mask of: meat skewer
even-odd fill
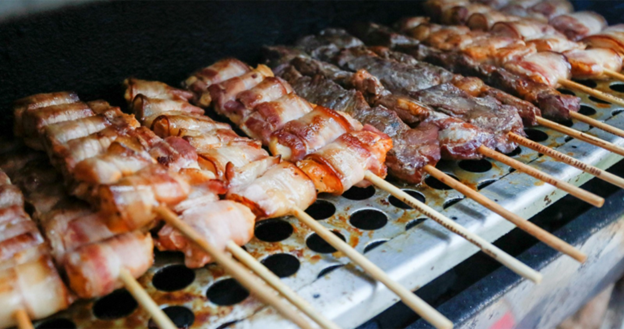
[[[317,182],[313,182],[305,170],[287,161],[269,161],[266,169],[267,162],[261,159],[236,168],[236,163],[242,163],[236,160],[229,164],[226,176],[230,187],[227,195],[228,199],[240,201],[249,206],[260,219],[284,216],[292,213],[336,249],[343,252],[357,264],[400,296],[412,309],[439,328],[449,328],[453,325],[440,314],[409,291],[397,284],[386,274],[324,227],[318,224],[300,209],[307,207],[316,199],[315,186]],[[287,117],[292,116],[293,109],[308,109],[309,105],[294,95],[284,94],[283,90],[292,91],[289,87],[284,89],[285,81],[271,78],[272,72],[266,68],[269,77],[262,81],[255,81],[256,89],[253,84],[248,84],[243,87],[236,84],[244,79],[236,77],[219,84],[209,86],[212,95],[208,97],[224,111],[247,112],[246,116],[239,116],[228,113],[230,117],[242,124],[246,121],[248,130],[259,136],[266,136],[265,131],[280,122],[280,118],[274,117],[270,124],[265,125],[260,121],[252,122],[247,118],[253,115],[251,110],[226,102],[221,99],[225,94],[231,100],[244,99],[252,93],[265,96],[259,98],[268,101],[255,107],[265,107],[265,115],[270,115],[271,111],[270,105],[279,110],[279,114]],[[352,147],[361,148],[359,153],[349,155],[348,148],[334,148],[334,153],[343,154],[344,160],[362,159],[355,167],[377,162],[370,152],[369,147],[378,148],[376,140],[371,140],[371,146],[365,146],[357,138],[377,136],[376,132],[361,132],[361,136],[348,134],[337,139],[346,138]],[[177,129],[157,129],[163,137],[182,132],[185,137],[195,137],[198,131],[192,131],[203,118],[187,116],[186,124],[188,128]],[[334,180],[334,191],[338,188],[343,190],[360,181],[357,174],[344,180]],[[200,149],[210,148],[205,144],[191,139],[191,143],[202,156]],[[320,115],[331,110],[321,109],[313,122],[324,123]],[[164,114],[152,121],[153,130],[168,114]],[[210,140],[211,130],[200,133],[205,140]],[[323,132],[318,136],[330,133],[323,126],[317,126]],[[140,112],[139,104],[133,102],[134,112]],[[310,162],[306,168],[319,168],[314,162]],[[283,102],[270,101],[288,96]],[[341,116],[331,114],[332,118],[340,120]],[[221,67],[221,61],[210,67]],[[381,156],[385,156],[385,150],[381,149]],[[233,253],[245,253],[235,249]],[[275,87],[283,92],[275,92]],[[266,144],[269,138],[264,137]],[[359,174],[364,176],[363,169]],[[317,149],[322,146],[316,145]]]
[[[372,177],[377,175],[365,169],[361,170],[356,168],[360,166],[365,165],[367,161],[353,161],[349,167],[355,175],[351,175],[342,169],[336,166],[340,165],[331,159],[331,154],[341,148],[340,145],[346,141],[344,137],[355,133],[351,132],[342,135],[341,137],[315,152],[306,156],[303,161],[297,163],[302,170],[312,177],[321,177],[324,179],[313,179],[318,191],[321,192],[328,192],[337,194],[341,194],[349,187],[366,177]],[[415,205],[416,209],[423,210],[435,220],[440,223],[445,227],[483,248],[488,248],[490,253],[495,252],[489,243],[471,233],[447,218],[408,195],[411,205]],[[535,281],[539,281],[539,274],[535,275],[530,271],[519,270],[518,273]],[[274,114],[280,118],[289,118],[292,120],[293,113],[287,114],[282,112],[287,109],[281,109]],[[272,134],[277,134],[280,128],[287,124],[284,119],[280,125],[275,125],[267,126],[267,129],[278,129]],[[501,254],[497,259],[504,263],[509,261],[517,264],[514,259]],[[319,166],[320,162],[335,168],[329,170],[325,167]],[[342,172],[344,176],[332,178],[336,172]],[[397,189],[396,193],[403,199],[406,195]],[[278,122],[283,119],[271,118],[271,122]],[[514,270],[519,269],[515,264],[509,268],[517,267]],[[216,108],[218,113],[224,109]],[[298,117],[302,118],[305,116],[299,113]],[[520,268],[524,268],[524,264],[519,264]],[[390,188],[388,185],[382,188]],[[335,241],[336,245],[341,242]],[[326,241],[332,244],[332,241]],[[254,115],[252,112],[249,116]],[[303,211],[296,211],[299,213]]]
[[[187,168],[194,160],[192,152],[182,153],[175,151],[169,143],[176,144],[178,140],[164,141],[145,128],[136,128],[137,122],[115,111],[110,115],[107,104],[96,102],[88,104],[88,111],[76,103],[76,98],[63,98],[70,103],[68,107],[57,107],[52,117],[44,116],[49,111],[45,105],[46,101],[64,93],[34,95],[17,103],[16,122],[23,127],[15,129],[21,134],[28,136],[27,140],[31,145],[46,148],[53,163],[61,170],[73,193],[88,201],[107,219],[104,227],[106,232],[120,233],[142,228],[164,212],[159,203],[170,207],[179,204],[192,192],[189,184],[196,178],[200,180],[198,189],[201,194],[202,179],[206,179],[200,171],[189,169],[177,174],[173,170]],[[286,302],[278,298],[240,265],[213,247],[208,255],[224,263],[225,270],[262,301],[272,306],[302,328],[310,328],[308,322],[291,308]],[[66,142],[53,126],[66,124],[73,118],[81,129],[75,130],[78,136]],[[93,129],[92,117],[105,116],[106,124]],[[181,220],[173,221],[171,216],[167,216],[168,224],[177,229]],[[76,120],[75,111],[82,111],[82,117]],[[208,185],[207,192],[213,193]],[[115,279],[123,279],[117,275]]]
[[[495,212],[550,246],[582,262],[586,256],[568,244],[535,225],[523,219],[507,210],[456,180],[435,168],[435,163],[424,164],[423,170],[449,186],[456,189],[466,196],[475,200],[487,208]],[[282,63],[281,74],[284,78],[292,83],[294,89],[312,102],[320,105],[329,106],[337,99],[343,100],[346,98],[344,89],[330,81],[326,80],[323,76],[315,74],[314,79],[304,77],[292,66],[288,66],[284,68]],[[366,112],[370,110],[366,108],[358,109],[353,109],[345,108],[356,117],[361,117],[365,120],[364,123],[370,123],[374,124],[382,120],[375,119],[375,111],[371,115],[365,114],[360,114],[357,112]],[[289,50],[282,47],[269,47],[268,51],[286,56]],[[343,92],[336,92],[332,94],[327,93],[327,90],[338,90],[343,90]],[[318,65],[331,65],[315,62],[311,59],[307,60]],[[290,58],[290,62],[295,66],[297,61]],[[414,143],[427,142],[425,141],[413,140]],[[336,72],[340,71],[337,67],[332,69]],[[343,72],[342,75],[348,75],[348,72]],[[383,123],[378,126],[383,127],[386,123]],[[394,135],[393,139],[399,135]],[[289,58],[284,61],[288,62]]]
[[[409,37],[397,34],[388,29],[375,24],[368,24],[365,30],[358,32],[372,44],[380,44],[386,46],[395,47],[428,62],[442,65],[454,71],[466,72],[470,75],[478,76],[488,81],[488,84],[496,85],[525,97],[531,97],[527,99],[539,104],[543,111],[544,116],[548,113],[550,117],[563,119],[571,117],[571,113],[577,110],[580,105],[577,98],[566,95],[556,95],[543,88],[545,85],[536,83],[514,75],[504,69],[490,65],[476,64],[466,60],[465,55],[455,52],[444,52],[430,48]],[[558,124],[538,115],[523,117],[525,123],[542,125],[566,134],[571,131],[571,136],[580,136],[580,132],[568,129],[564,129]],[[624,156],[624,148],[615,145],[591,136],[582,139],[596,146],[604,148]],[[418,26],[428,19],[413,18],[398,24],[409,31],[414,26]],[[528,94],[521,90],[531,90],[535,88],[542,91],[536,95]],[[575,105],[569,109],[566,104]],[[400,46],[406,44],[410,46]]]
[[[98,226],[83,225],[90,221],[73,220],[75,216],[94,219],[99,217],[78,200],[72,200],[66,195],[55,174],[51,175],[46,164],[40,161],[42,157],[33,152],[24,156],[3,154],[5,161],[2,165],[3,169],[17,165],[9,173],[26,193],[26,198],[34,209],[34,217],[43,229],[46,240],[50,245],[51,253],[59,267],[66,275],[70,287],[75,295],[82,298],[91,298],[104,295],[121,286],[127,286],[128,290],[145,309],[150,313],[157,324],[162,328],[176,328],[171,321],[154,302],[140,287],[134,278],[149,268],[152,263],[152,241],[149,235],[138,232],[132,232],[110,237],[104,232],[97,232]],[[132,249],[134,257],[121,254]],[[70,233],[83,233],[82,239]],[[109,265],[120,263],[121,268]],[[74,244],[63,244],[75,240]],[[120,282],[114,282],[118,278]]]
[[[617,186],[624,187],[624,179],[618,177],[600,169],[581,162],[554,150],[542,146],[538,146],[527,139],[516,134],[510,133],[514,135],[513,140],[523,145],[531,148],[541,153],[550,155],[556,159],[591,174]],[[386,46],[391,46],[404,37],[376,24],[369,23],[366,28],[359,28],[360,36],[370,44]],[[492,88],[487,87],[486,94],[491,94],[496,95],[503,101],[513,105],[518,104],[519,112],[525,125],[536,125],[540,119],[540,113],[539,109],[529,104],[516,99]],[[541,124],[562,132],[572,136],[580,136],[578,138],[611,151],[615,153],[622,154],[623,149],[613,144],[601,140],[590,135],[584,134],[570,128],[545,120],[541,120]],[[467,85],[469,91],[482,89],[486,85],[475,79],[464,79],[459,79],[460,85],[465,89]],[[408,62],[413,59],[408,56],[395,53],[378,47],[372,48],[382,56],[399,58]],[[428,48],[419,44],[419,48]]]
[[[508,117],[512,106],[503,105],[491,97],[475,98],[451,84],[442,81],[451,79],[452,74],[444,69],[421,63],[414,70],[411,66],[389,59],[382,58],[366,49],[354,47],[336,51],[330,57],[333,62],[351,71],[366,69],[372,75],[379,79],[391,92],[412,97],[436,109],[455,116],[481,127],[486,131],[490,132],[498,143],[492,144],[489,138],[486,143],[476,141],[475,150],[480,157],[484,156],[484,151],[492,150],[492,146],[500,149],[506,147],[511,151],[516,146],[508,143],[507,132],[522,132],[522,124],[519,120],[517,112],[513,114],[517,118],[517,124],[508,124],[513,121],[513,117]],[[561,189],[599,208],[604,203],[603,199],[568,183],[559,180],[551,176],[533,171],[524,171],[513,163],[508,161],[516,169],[541,180],[545,178],[548,183]],[[420,81],[421,86],[434,85],[434,87],[418,90],[419,86],[412,84],[416,80]],[[310,37],[305,37],[300,43],[305,49]],[[317,42],[328,42],[322,34]],[[343,38],[352,39],[355,38],[347,35]],[[345,35],[344,31],[338,33]]]
[[[2,241],[0,241],[0,275],[2,283],[2,311],[0,311],[0,327],[10,327],[16,325],[20,328],[33,328],[30,318],[35,319],[43,318],[66,308],[71,304],[74,299],[53,264],[46,244],[36,226],[24,209],[24,198],[20,191],[13,185],[4,171],[0,170],[0,222],[2,226]],[[31,296],[44,296],[41,300],[31,298]]]
[[[604,18],[596,13],[590,12],[578,12],[559,15],[552,19],[548,24],[509,15],[501,15],[499,21],[485,29],[491,31],[498,36],[509,37],[526,41],[526,45],[537,46],[537,51],[555,51],[563,54],[566,58],[559,58],[560,61],[568,61],[571,65],[571,75],[579,79],[613,77],[623,76],[617,72],[622,69],[622,62],[621,53],[614,51],[612,47],[600,48],[600,41],[592,44],[591,40],[602,40],[602,36],[594,37],[589,35],[602,31],[607,25]],[[567,88],[576,89],[608,102],[623,105],[624,100],[609,94],[604,93],[569,80],[569,73],[567,77],[559,77],[559,83]],[[486,13],[476,13],[465,22],[468,28],[482,30],[482,24],[472,24]],[[571,117],[590,124],[585,116],[572,112]],[[585,44],[575,42],[588,36],[591,49],[585,49]],[[608,131],[624,138],[624,131],[606,127]],[[435,6],[445,2],[436,0],[428,3]],[[446,24],[463,24],[462,20],[451,21]],[[486,6],[486,11],[490,13],[496,13],[496,11]],[[613,29],[617,31],[617,27],[607,29],[606,35]],[[544,57],[544,54],[535,54],[530,56]],[[463,7],[459,5],[450,11]],[[541,65],[536,60],[533,64]]]
[[[126,93],[125,97],[130,107],[140,120],[141,124],[149,128],[161,127],[162,123],[175,121],[166,119],[177,116],[179,123],[186,123],[187,125],[174,128],[170,126],[166,129],[157,129],[161,137],[167,137],[172,133],[187,139],[198,153],[199,157],[207,158],[211,156],[212,162],[221,163],[233,158],[225,155],[236,153],[236,157],[245,157],[245,152],[257,154],[248,159],[269,159],[266,151],[260,149],[238,148],[236,142],[245,142],[245,138],[237,136],[229,127],[221,126],[215,131],[197,131],[191,129],[202,127],[198,125],[193,125],[193,121],[198,122],[207,122],[208,118],[203,116],[203,111],[191,111],[197,115],[182,121],[179,116],[184,108],[190,108],[187,102],[174,104],[157,101],[167,99],[185,91],[176,89],[155,81],[149,81],[134,79],[128,79],[123,83],[126,87]],[[261,278],[268,283],[293,304],[316,322],[323,328],[334,329],[339,327],[316,311],[303,299],[287,286],[281,283],[280,279],[244,250],[234,240],[230,240],[225,243],[225,249],[246,266],[251,269]],[[166,249],[189,251],[184,246],[174,242],[177,238],[170,238],[171,243],[163,244]],[[187,265],[194,267],[202,266],[207,261],[203,259],[200,263],[187,261]],[[204,164],[203,165],[219,174],[218,166]],[[163,228],[158,234],[164,236],[170,234],[168,228]],[[229,145],[222,136],[229,136],[234,143]],[[150,92],[157,87],[161,87],[159,92]],[[240,63],[236,60],[228,59],[229,63]],[[218,160],[219,155],[227,160]],[[218,149],[222,152],[210,152]],[[233,161],[240,164],[245,163],[240,161]],[[228,148],[238,152],[227,151]],[[215,233],[221,230],[217,228]]]

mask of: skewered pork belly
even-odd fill
[[[198,106],[205,107],[209,106],[212,101],[211,95],[208,89],[211,85],[220,83],[231,78],[240,76],[250,71],[251,67],[236,59],[230,58],[226,58],[196,72],[190,77],[183,82],[184,86],[196,95],[194,101]]]
[[[613,50],[621,56],[624,56],[624,24],[617,24],[608,27],[598,33],[584,37],[581,41],[586,44],[591,48],[604,48]]]
[[[557,16],[550,20],[549,24],[553,26],[558,31],[564,34],[569,39],[573,41],[579,41],[584,37],[598,33],[607,27],[607,23],[604,17],[594,12],[586,11],[582,11],[578,12],[568,13]]]

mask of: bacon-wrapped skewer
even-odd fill
[[[126,124],[127,120],[118,121],[119,115],[113,115],[110,126],[94,133],[87,128],[81,137],[60,144],[68,153],[59,152],[57,147],[48,151],[56,166],[60,168],[67,183],[72,187],[71,192],[92,204],[103,216],[107,230],[116,234],[120,234],[141,228],[153,222],[163,205],[172,207],[187,199],[193,190],[191,185],[196,181],[195,176],[208,177],[199,179],[199,189],[203,188],[214,175],[208,172],[200,172],[195,151],[187,142],[177,137],[171,137],[167,140],[162,140],[147,128],[135,128],[135,121],[130,120],[131,124]],[[303,327],[309,326],[300,315],[287,313],[288,306],[282,301],[277,299],[264,287],[257,287],[255,279],[243,270],[240,266],[221,254],[219,249],[210,249],[212,256],[219,257],[219,262],[225,264],[227,270],[252,291],[259,291],[260,298],[273,305],[285,315]],[[60,119],[48,124],[43,123],[36,131],[37,137],[45,144],[56,140],[56,136],[51,132],[60,130],[45,129],[52,125],[62,124],[68,120]],[[129,263],[112,262],[123,266],[121,270],[117,269],[112,279],[128,279],[141,273]],[[150,90],[151,95],[162,94],[189,95],[185,92],[177,93],[171,88],[164,88],[161,84]],[[84,140],[85,152],[74,152],[65,145],[76,140]],[[47,106],[25,111],[23,118],[40,116],[39,112],[48,113]],[[46,99],[45,95],[37,95],[20,102],[26,104]],[[153,312],[162,313],[151,300],[142,299],[142,303],[152,308]],[[111,237],[107,241],[113,245],[125,244],[126,240]],[[100,162],[97,173],[91,172],[94,167],[82,161]],[[71,104],[72,108],[65,108],[63,112],[82,111],[81,107]],[[79,268],[70,272],[79,275],[90,272],[85,268]],[[84,118],[92,116],[104,116],[99,112],[93,111]],[[134,81],[127,84],[136,87],[145,81]],[[146,118],[150,118],[157,114],[144,111]],[[177,102],[170,100],[163,105],[171,106]],[[98,111],[106,107],[96,103]],[[100,137],[105,130],[106,139],[102,141]],[[214,189],[204,189],[208,193],[215,193]],[[109,147],[114,143],[122,145],[119,147]],[[171,222],[177,224],[171,216],[167,216]],[[205,241],[205,237],[199,236],[200,241]],[[91,173],[86,175],[81,169]],[[115,252],[123,248],[113,248]],[[197,234],[196,230],[188,234]],[[76,263],[78,258],[72,258]]]
[[[54,265],[47,246],[36,225],[24,210],[24,199],[21,192],[11,181],[5,172],[0,169],[0,227],[2,231],[0,238],[0,327],[4,328],[18,325],[20,313],[26,314],[29,319],[40,319],[67,308],[75,299],[62,280]]]

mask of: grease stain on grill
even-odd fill
[[[298,271],[300,267],[300,263],[298,259],[294,256],[290,254],[282,253],[278,253],[270,256],[261,261],[263,265],[264,265],[276,275],[281,278],[288,277],[294,275]]]
[[[36,329],[76,329],[77,327],[75,323],[68,319],[62,318],[55,318],[57,319],[53,319],[47,320],[41,323],[36,326]]]
[[[547,140],[548,138],[548,134],[542,131],[535,129],[525,129],[525,133],[527,134],[527,138],[535,142],[542,142]]]
[[[492,180],[487,180],[482,182],[477,185],[477,190],[480,190],[492,184],[498,180],[494,179],[490,179]]]
[[[152,282],[155,288],[162,291],[170,292],[183,289],[192,283],[195,279],[195,272],[185,266],[180,264],[166,266],[159,270],[154,276]]]
[[[266,219],[268,220],[263,220],[257,223],[255,227],[255,235],[259,240],[267,242],[277,242],[282,241],[288,238],[293,232],[293,228],[291,224],[283,220],[279,219]]]
[[[513,157],[521,154],[522,152],[522,150],[520,146],[518,146],[512,151],[506,154],[505,155],[509,157]]]
[[[337,250],[325,241],[317,234],[313,233],[306,239],[306,243],[307,247],[314,251],[318,253],[327,254],[336,252]],[[341,233],[334,231],[331,232],[342,240],[346,242],[345,237]]]
[[[589,106],[585,105],[581,105],[581,106],[578,112],[581,114],[588,116],[594,115],[597,113],[595,109]]]
[[[486,172],[492,169],[492,165],[488,160],[484,159],[479,159],[481,160],[464,160],[460,161],[458,165],[459,165],[460,168],[470,172],[481,173]]]
[[[358,187],[354,186],[348,190],[344,193],[341,195],[344,197],[351,200],[362,200],[367,199],[371,197],[375,194],[375,189],[372,185],[365,188]]]
[[[408,222],[406,225],[405,229],[408,230],[409,230],[414,227],[424,222],[428,218],[418,218],[420,219],[415,219]]]
[[[448,200],[444,202],[443,207],[443,209],[448,209],[446,208],[450,207],[460,201],[464,199],[462,198],[456,198],[454,199]]]
[[[124,289],[119,289],[106,296],[103,297],[97,300],[93,306],[93,313],[98,319],[107,320],[113,320],[127,316],[137,309],[138,305],[136,301],[128,291]]]
[[[619,84],[615,83],[617,84],[612,84],[608,87],[612,90],[617,91],[615,92],[620,92],[624,93],[624,84]]]
[[[588,87],[591,88],[595,88],[597,87],[597,83],[595,81],[591,80],[573,80],[576,82],[583,85]]]
[[[558,91],[562,94],[570,95],[575,96],[575,93],[573,91],[566,89],[558,89]]]
[[[323,200],[317,200],[304,211],[312,217],[317,220],[323,220],[328,218],[332,216],[336,212],[336,208],[333,203]]]
[[[364,230],[375,230],[379,229],[383,227],[387,224],[388,220],[387,216],[382,212],[378,210],[374,209],[363,209],[365,210],[360,210],[354,213],[350,216],[350,223],[355,227]]]
[[[224,306],[228,306],[236,304],[241,302],[249,296],[249,292],[234,279],[232,278],[228,278],[216,282],[210,286],[206,292],[206,295],[209,301],[217,305]]]
[[[592,101],[596,103],[605,104],[611,104],[611,103],[597,98],[593,96],[589,96],[588,98]]]
[[[195,321],[195,316],[193,312],[189,308],[182,306],[170,306],[163,309],[163,311],[171,320],[177,328],[187,329],[192,326]],[[148,326],[149,329],[157,329],[159,328],[153,319],[150,319]]]
[[[440,190],[450,190],[453,188],[443,183],[434,177],[430,176],[425,179],[426,186],[427,185],[432,188]],[[458,181],[460,180],[455,176],[450,174],[446,174]]]
[[[322,277],[339,268],[345,266],[341,264],[337,264],[339,265],[332,265],[320,271],[318,275],[317,274],[317,279]],[[319,297],[314,297],[317,298]]]
[[[370,252],[372,250],[387,242],[388,240],[386,239],[382,239],[384,240],[371,241],[373,242],[368,243],[366,247],[364,249],[364,253]]]
[[[393,196],[389,196],[388,201],[394,206],[403,209],[412,209],[412,207],[400,200]],[[425,203],[426,199],[424,195],[421,193],[416,191],[410,190],[402,190],[406,193],[423,203]]]

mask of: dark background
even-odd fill
[[[225,56],[235,56],[250,63],[259,60],[259,48],[265,44],[292,43],[297,37],[316,32],[327,26],[346,26],[358,20],[371,20],[381,23],[391,23],[404,16],[423,14],[419,1],[329,1],[267,2],[126,2],[107,1],[83,4],[11,19],[0,23],[0,130],[2,135],[11,135],[11,104],[16,99],[36,93],[64,90],[75,90],[86,100],[103,98],[115,104],[121,104],[120,81],[129,76],[165,81],[176,86],[193,71]],[[622,12],[622,2],[577,2],[577,9],[592,8],[608,14],[611,23],[617,22],[619,18],[615,13]]]

